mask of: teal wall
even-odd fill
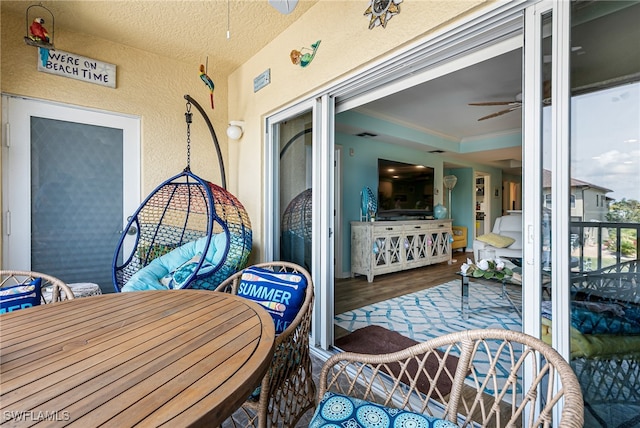
[[[451,215],[453,220],[453,224],[467,227],[467,249],[472,248],[473,238],[473,229],[475,221],[474,199],[475,187],[475,176],[473,168],[467,167],[465,168],[454,168],[445,170],[445,175],[455,175],[457,178],[457,182],[451,193],[451,206],[452,204]],[[448,202],[448,190],[445,189],[444,199]]]
[[[378,158],[387,159],[405,163],[420,164],[434,168],[437,183],[441,183],[443,159],[431,154],[408,148],[376,141],[371,139],[336,133],[335,138],[335,144],[342,146],[342,157],[341,161],[342,171],[342,225],[343,237],[342,241],[343,267],[344,271],[350,271],[350,240],[351,232],[350,221],[360,221],[360,192],[364,186],[369,187],[377,197],[378,191]],[[434,195],[434,203],[442,202],[442,194],[440,190],[439,195]]]

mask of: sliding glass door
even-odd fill
[[[525,225],[530,246],[525,251],[526,276],[540,286],[525,288],[525,301],[540,301],[540,305],[525,310],[525,331],[539,335],[570,361],[580,381],[585,402],[585,427],[640,425],[640,314],[638,256],[638,234],[640,227],[640,79],[640,52],[631,40],[640,40],[640,32],[635,24],[640,18],[640,4],[636,2],[558,2],[540,3],[528,11],[527,53],[525,69],[532,72],[525,79],[525,98],[531,101],[525,105]]]
[[[563,238],[570,253],[571,330],[571,362],[582,386],[588,426],[640,426],[640,281],[638,236],[640,229],[640,50],[637,45],[640,38],[640,2],[583,2],[573,1],[570,10],[571,27],[570,90],[570,131],[569,198],[564,201],[570,214],[569,231]],[[602,341],[602,346],[593,347],[594,337]],[[576,337],[588,339],[588,345]]]
[[[314,313],[313,336],[317,342],[326,348],[331,339],[331,333],[325,320],[326,314],[334,311],[326,296],[331,292],[321,285],[333,278],[333,185],[334,157],[326,153],[333,153],[332,133],[320,131],[322,122],[326,122],[331,101],[327,96],[320,99],[298,105],[268,119],[267,124],[268,133],[266,158],[268,158],[265,195],[265,216],[268,220],[266,260],[282,260],[296,263],[309,271],[314,279],[316,299]]]
[[[299,115],[291,118],[279,125],[278,134],[279,151],[277,160],[279,167],[278,177],[279,187],[277,214],[280,221],[279,244],[279,259],[296,263],[304,267],[311,272],[312,262],[312,222],[313,216],[312,193],[313,148],[312,129],[312,115],[310,111],[305,111]]]

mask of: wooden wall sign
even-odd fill
[[[60,50],[48,50],[48,57],[46,61],[40,61],[40,55],[38,55],[38,71],[57,75],[113,88],[116,88],[116,65],[89,58]],[[41,54],[42,48],[38,48]]]

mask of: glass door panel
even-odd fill
[[[640,224],[640,52],[637,42],[640,38],[640,2],[585,2],[573,1],[571,10],[570,196],[566,202],[570,211],[570,233],[563,238],[569,240],[570,255],[571,319],[571,362],[582,386],[585,403],[585,426],[637,426],[640,422],[640,274],[638,268],[638,235]],[[602,346],[594,347],[594,338],[598,338]]]
[[[279,184],[278,188],[279,196],[279,205],[277,209],[280,221],[280,259],[298,264],[311,272],[312,258],[312,185],[313,151],[312,128],[312,113],[308,111],[278,124],[279,146]]]

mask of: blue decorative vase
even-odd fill
[[[437,219],[443,219],[446,217],[447,213],[447,208],[438,203],[438,204],[434,206],[434,217]]]

